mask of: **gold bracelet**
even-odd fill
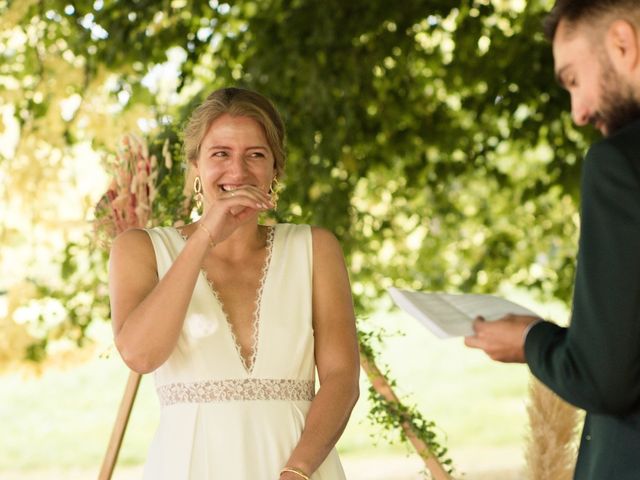
[[[209,231],[202,223],[199,223],[198,226],[204,230],[207,234],[211,248],[214,248],[216,244],[214,242],[210,232]]]
[[[305,480],[310,480],[310,477],[307,475],[301,470],[296,468],[290,467],[285,467],[280,471],[280,475],[281,475],[286,472],[290,472],[295,474],[297,475]]]

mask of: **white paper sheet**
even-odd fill
[[[479,316],[484,317],[487,321],[496,320],[508,314],[525,315],[540,317],[536,313],[522,306],[497,296],[482,294],[453,294],[442,292],[419,292],[399,289],[391,287],[387,290],[397,306],[416,318],[433,333],[440,338],[444,338],[473,335],[472,321]]]

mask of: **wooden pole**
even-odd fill
[[[416,435],[412,425],[408,420],[403,420],[401,424],[403,431],[418,454],[423,460],[427,468],[433,476],[434,480],[453,480],[449,474],[431,451],[426,443]],[[374,362],[365,355],[360,352],[360,357],[362,368],[366,373],[374,389],[387,401],[394,404],[400,404],[400,401],[396,395],[385,377],[380,371]]]
[[[129,419],[141,379],[141,374],[131,371],[129,375],[123,396],[118,411],[110,439],[101,468],[98,480],[110,480],[112,476]]]

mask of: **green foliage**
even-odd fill
[[[103,322],[109,319],[109,311],[106,268],[107,252],[101,249],[95,249],[91,238],[86,237],[79,242],[69,243],[64,250],[59,261],[60,270],[58,279],[34,279],[33,282],[37,290],[37,303],[46,300],[53,301],[63,309],[65,314],[57,318],[51,314],[51,309],[43,305],[39,310],[37,321],[30,326],[34,339],[26,348],[25,359],[30,362],[40,363],[49,356],[49,350],[56,347],[55,342],[62,340],[69,340],[79,348],[87,344],[88,330],[93,322]],[[57,319],[52,322],[52,317]]]
[[[289,159],[278,219],[314,223],[332,229],[341,239],[349,262],[358,309],[362,314],[372,310],[384,289],[392,283],[415,288],[493,292],[503,281],[532,289],[545,298],[570,299],[576,236],[576,208],[579,161],[587,141],[570,126],[567,97],[553,83],[551,50],[542,37],[540,23],[549,1],[516,2],[473,0],[458,1],[412,0],[391,8],[382,1],[325,2],[272,0],[228,3],[187,1],[75,2],[72,9],[66,1],[50,0],[32,5],[21,23],[42,25],[42,42],[54,44],[64,34],[68,51],[85,59],[89,72],[107,69],[119,78],[113,93],[128,92],[125,109],[141,103],[154,107],[160,122],[177,131],[195,102],[220,85],[237,84],[256,89],[272,98],[286,117]],[[190,92],[182,102],[158,105],[141,80],[151,67],[166,60],[166,51],[173,47],[182,48],[187,55],[179,70],[181,92]],[[157,206],[171,214],[169,201]],[[178,190],[177,183],[162,188]]]
[[[151,154],[155,155],[159,160],[158,166],[157,197],[153,204],[151,218],[154,226],[159,225],[168,226],[180,222],[189,223],[189,214],[193,207],[192,198],[186,198],[184,194],[184,186],[186,175],[186,168],[182,161],[181,144],[176,133],[172,130],[166,130],[151,141],[149,147]],[[173,160],[169,164],[165,161],[167,156]]]

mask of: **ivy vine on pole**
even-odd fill
[[[381,333],[364,332],[359,328],[359,346],[361,366],[367,375],[370,383],[368,400],[372,404],[368,415],[371,421],[387,430],[398,430],[402,441],[411,446],[422,459],[431,476],[435,480],[451,480],[453,471],[452,462],[447,456],[447,448],[439,443],[435,423],[424,418],[415,406],[409,406],[402,402],[394,392],[395,382],[390,376],[388,371],[383,373],[377,365],[374,350],[371,344],[372,340],[380,341]]]

